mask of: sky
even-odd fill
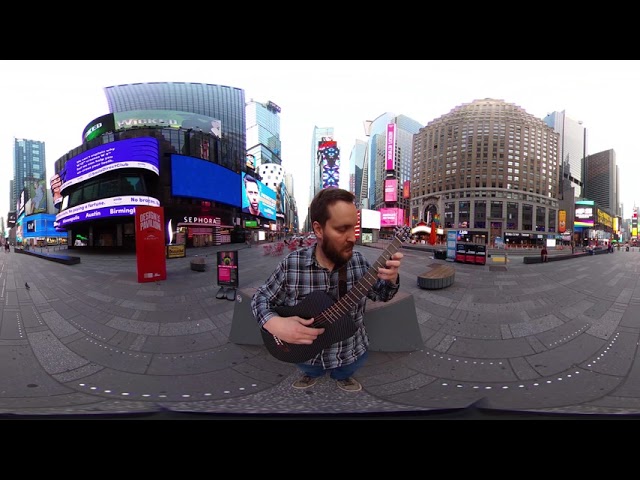
[[[283,168],[294,175],[294,192],[299,211],[305,212],[309,201],[311,142],[314,127],[333,127],[342,162],[341,187],[346,187],[348,159],[356,139],[366,140],[363,122],[375,119],[386,112],[409,117],[424,125],[459,106],[477,99],[494,98],[518,105],[527,112],[542,119],[551,112],[564,110],[569,118],[582,122],[587,129],[587,154],[611,149],[615,151],[620,173],[620,200],[624,206],[624,218],[630,218],[633,205],[640,205],[640,143],[637,138],[635,115],[640,109],[640,60],[156,60],[0,60],[0,216],[5,219],[9,209],[9,182],[13,177],[13,146],[15,138],[43,141],[46,147],[47,180],[53,175],[55,161],[82,143],[82,131],[90,121],[108,112],[104,87],[139,82],[185,82],[219,84],[244,89],[246,101],[273,102],[280,106],[282,157]]]

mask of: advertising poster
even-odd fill
[[[277,195],[275,191],[268,187],[263,182],[259,181],[252,176],[243,172],[242,175],[242,212],[256,216],[263,217],[275,221],[276,219],[276,203]]]
[[[457,238],[458,230],[447,230],[447,256],[446,261],[455,261],[456,252],[457,244]]]
[[[164,227],[164,208],[152,206],[136,206],[135,211],[136,262],[137,264],[137,274],[138,282],[141,283],[166,280],[165,236]]]
[[[219,286],[238,287],[239,282],[238,279],[238,251],[219,251],[217,254],[217,280]]]

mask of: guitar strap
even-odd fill
[[[344,264],[339,270],[339,285],[338,283],[339,289],[339,298],[342,298],[347,292],[347,264]]]

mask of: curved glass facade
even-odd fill
[[[244,89],[220,85],[183,82],[149,82],[112,86],[104,88],[110,112],[113,113],[136,110],[172,110],[196,113],[221,120],[221,129],[223,141],[226,145],[227,162],[233,166],[233,171],[240,172],[245,161],[246,146],[245,99]]]

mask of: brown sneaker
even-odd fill
[[[303,375],[299,380],[295,381],[292,385],[293,388],[300,389],[305,389],[315,385],[318,379],[317,377],[311,377],[307,375]]]
[[[349,377],[343,380],[336,380],[337,386],[344,391],[353,392],[362,391],[362,385],[358,381],[351,377]]]

